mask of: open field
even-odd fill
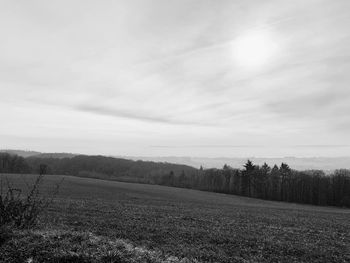
[[[350,209],[310,206],[259,200],[235,196],[153,185],[134,184],[64,176],[64,181],[54,203],[40,223],[40,231],[62,231],[66,233],[89,233],[109,240],[122,239],[133,245],[146,248],[150,251],[158,251],[163,254],[205,262],[350,262]],[[23,184],[24,180],[29,181],[35,179],[34,175],[6,175],[17,185]],[[59,181],[62,176],[46,176],[44,188],[49,189],[54,183]],[[105,261],[109,262],[123,262],[121,261]]]

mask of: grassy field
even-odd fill
[[[65,176],[60,191],[53,204],[42,218],[37,229],[30,232],[17,233],[18,242],[13,238],[7,248],[7,255],[12,254],[10,244],[18,250],[25,242],[30,243],[31,238],[40,239],[38,247],[24,248],[29,258],[29,253],[39,253],[34,250],[44,247],[49,243],[56,246],[59,238],[66,239],[65,251],[71,250],[61,262],[89,262],[82,255],[80,261],[70,259],[69,255],[83,251],[102,253],[99,249],[106,246],[119,247],[128,253],[135,251],[140,254],[140,261],[129,261],[117,260],[104,257],[101,262],[159,262],[188,262],[192,261],[205,262],[350,262],[350,209],[310,206],[259,200],[229,195],[152,185],[134,184]],[[31,175],[6,175],[17,185],[24,186],[23,180],[30,181],[35,177]],[[45,176],[44,191],[49,191],[50,186],[59,181],[63,176]],[[57,249],[63,249],[61,245]]]

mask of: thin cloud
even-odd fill
[[[264,148],[268,146],[258,145],[184,145],[180,146],[162,145],[152,145],[148,147],[155,148]]]
[[[163,117],[154,116],[139,114],[134,114],[136,113],[130,111],[113,109],[105,107],[89,105],[80,105],[75,107],[75,109],[86,112],[89,112],[102,115],[111,116],[119,118],[123,118],[132,119],[144,122],[153,122],[160,123],[178,125],[176,124],[183,125],[196,125],[194,126],[200,125],[204,126],[208,124],[190,122],[178,121]]]

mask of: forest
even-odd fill
[[[176,164],[136,161],[110,157],[77,155],[71,158],[47,158],[29,157],[25,158],[7,153],[0,153],[0,173],[21,173],[62,174],[103,179],[163,185],[175,187],[188,188],[221,193],[238,195],[268,200],[327,206],[350,207],[350,170],[340,169],[326,175],[322,170],[313,170],[299,171],[291,169],[288,164],[284,163],[271,167],[265,163],[261,166],[253,164],[249,159],[241,169],[232,168],[227,164],[221,169],[197,169],[189,166]]]
[[[279,166],[275,165],[271,168],[265,163],[263,166],[255,165],[249,159],[242,169],[234,169],[226,165],[221,169],[201,169],[195,174],[187,175],[183,173],[177,176],[173,173],[157,178],[155,183],[165,185],[197,189],[207,191],[238,195],[269,200],[290,202],[306,204],[329,206],[339,206],[350,207],[350,170],[342,169],[336,170],[328,176],[322,170],[315,170],[299,171],[291,169],[287,164],[283,163]]]

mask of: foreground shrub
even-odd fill
[[[14,188],[8,179],[6,177],[6,186],[4,187],[3,183],[3,179],[1,179],[0,206],[0,227],[9,226],[13,226],[19,228],[27,228],[31,227],[35,225],[41,212],[45,210],[52,201],[53,198],[57,193],[59,185],[58,184],[56,188],[52,194],[51,198],[47,196],[41,195],[39,190],[43,180],[43,175],[39,175],[36,179],[32,186],[28,185],[28,189],[27,193],[18,188]]]
[[[8,240],[12,237],[12,231],[9,227],[5,226],[0,226],[0,247]]]

